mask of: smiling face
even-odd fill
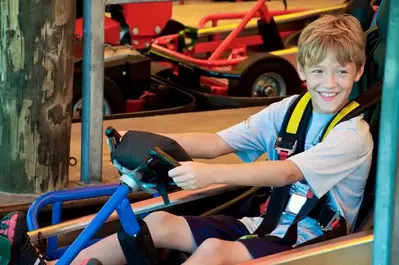
[[[311,95],[313,108],[314,111],[320,113],[333,114],[337,112],[348,102],[348,98],[352,90],[353,84],[358,81],[363,73],[364,66],[361,66],[358,70],[354,62],[349,62],[343,65],[342,65],[337,61],[335,53],[328,51],[325,58],[319,63],[315,65],[302,67],[300,63],[298,63],[298,72],[301,79],[307,82],[307,88]]]
[[[354,83],[358,81],[363,73],[365,58],[366,37],[359,22],[355,17],[344,14],[339,15],[324,15],[311,23],[303,29],[298,41],[298,71],[302,80],[307,82],[308,89],[311,95],[314,111],[322,113],[327,113],[331,114],[335,113],[347,103]]]

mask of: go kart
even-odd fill
[[[338,13],[347,13],[355,15],[366,25],[370,24],[376,7],[373,9],[368,1],[363,0],[351,1],[332,7],[308,10],[269,11],[266,4],[266,0],[258,0],[248,13],[208,15],[202,19],[198,29],[188,28],[175,34],[158,37],[154,40],[148,53],[155,60],[168,63],[169,67],[153,70],[153,75],[162,78],[170,83],[188,91],[195,96],[201,109],[215,109],[261,105],[267,105],[287,95],[301,93],[305,88],[296,71],[296,64],[297,42],[300,34],[305,26],[323,14]],[[236,24],[217,26],[218,20],[242,18],[240,23]],[[212,22],[212,27],[204,27],[208,22]]]
[[[344,12],[348,4],[344,4],[328,8],[308,10],[304,9],[290,9],[278,11],[269,11],[264,0],[258,0],[250,11],[245,13],[219,14],[211,14],[204,17],[199,23],[198,29],[187,27],[171,19],[172,2],[140,3],[107,6],[105,21],[105,42],[108,44],[105,49],[104,108],[106,118],[113,114],[132,114],[112,116],[111,118],[145,116],[200,110],[266,105],[278,100],[284,96],[301,92],[303,88],[296,72],[296,41],[302,28],[308,23],[324,13]],[[75,121],[79,121],[82,106],[81,77],[83,22],[78,9],[78,17],[76,21],[74,93],[73,98],[73,110]],[[217,26],[221,19],[243,19],[239,24]],[[151,16],[144,19],[142,14],[148,14],[151,9]],[[206,27],[208,22],[212,22],[212,27]],[[259,18],[256,22],[252,18]]]

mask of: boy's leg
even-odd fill
[[[229,240],[234,240],[239,237],[248,233],[244,225],[240,223],[233,218],[216,216],[207,218],[191,217],[181,217],[164,212],[155,212],[144,218],[147,224],[156,247],[163,248],[170,248],[191,253],[206,239],[212,237],[217,237]],[[114,234],[83,250],[72,263],[72,265],[80,265],[85,264],[88,259],[96,258],[104,264],[110,265],[115,264],[125,264],[126,262],[116,234]],[[20,220],[17,222],[10,222],[15,224],[11,230],[16,231],[19,223],[25,224],[25,220],[20,217],[11,217],[6,220]],[[14,264],[20,264],[29,265],[35,263],[26,262],[24,263],[18,262]],[[26,229],[21,229],[24,231],[23,235],[29,239],[26,233]],[[41,257],[39,265],[45,264]],[[10,236],[12,235],[3,231],[3,235]],[[34,256],[38,257],[37,250]],[[55,264],[55,262],[50,262],[47,264]],[[25,241],[14,241],[20,243]],[[204,248],[209,244],[207,243]]]
[[[248,234],[248,232],[243,224],[231,217],[217,216],[204,218],[198,217],[185,217],[177,216],[166,212],[159,211],[149,214],[144,220],[148,227],[156,248],[167,248],[192,253],[197,249],[197,245],[201,245],[202,242],[212,237],[217,237],[233,241],[242,236]],[[80,265],[83,260],[90,258],[96,258],[104,264],[110,265],[127,264],[121,248],[116,233],[98,242],[92,246],[82,251],[71,265]]]
[[[212,265],[231,265],[249,261],[253,259],[251,254],[248,250],[242,243],[238,242],[227,241],[215,238],[211,238],[204,241],[188,260],[183,265],[199,265],[203,264]]]
[[[292,247],[280,244],[265,237],[255,238],[243,239],[233,242],[212,238],[205,240],[188,260],[183,265],[199,265],[203,264],[212,265],[231,265],[248,261],[258,258],[278,253],[292,249]]]
[[[170,214],[166,212],[154,212],[146,217],[144,219],[149,229],[155,245],[158,248],[170,248],[186,252],[193,252],[196,247],[191,231],[183,217]],[[83,261],[91,258],[95,258],[101,261],[103,264],[112,265],[126,264],[126,260],[118,240],[117,234],[114,234],[81,251],[72,263],[72,265],[81,265]]]
[[[17,213],[10,213],[0,220],[0,236],[7,238],[12,246],[12,260],[11,265],[34,265],[55,264],[57,261],[49,262],[45,262],[43,257],[38,251],[30,242],[27,233],[26,223],[24,214],[16,212]],[[157,247],[167,247],[189,252],[194,251],[195,245],[193,242],[191,232],[183,218],[164,212],[157,212],[148,216],[145,220],[154,239],[154,242]],[[93,258],[96,258],[106,265],[119,264],[127,264],[116,234],[113,234],[81,252],[72,263],[74,265],[95,265],[100,264]]]

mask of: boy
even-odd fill
[[[371,163],[373,144],[367,123],[360,116],[341,123],[332,130],[324,141],[320,143],[321,133],[331,119],[348,101],[354,82],[358,82],[363,72],[365,57],[365,36],[358,21],[353,17],[345,15],[326,15],[307,26],[300,36],[298,47],[298,70],[301,80],[306,81],[311,97],[313,112],[305,143],[305,151],[280,162],[274,144],[290,103],[298,96],[292,96],[270,106],[241,123],[215,134],[198,133],[165,135],[175,140],[194,158],[213,158],[234,152],[246,163],[233,165],[207,164],[196,162],[182,162],[180,166],[169,171],[169,174],[182,189],[196,189],[217,183],[248,186],[283,186],[295,183],[292,189],[296,194],[306,195],[309,189],[319,198],[328,193],[328,205],[346,219],[347,232],[351,232],[360,206]],[[191,257],[183,264],[235,264],[290,249],[291,247],[257,238],[241,239],[242,237],[253,233],[262,221],[262,217],[237,219],[228,216],[198,217],[186,216],[182,217],[159,211],[151,214],[145,218],[156,247],[173,249],[192,253]],[[93,246],[81,252],[72,264],[82,264],[84,259],[95,257],[104,264],[125,264],[126,262],[116,235],[112,235]],[[298,224],[298,240],[294,246],[322,235],[322,230],[314,219],[307,217]],[[290,214],[283,214],[277,227],[271,234],[282,238],[295,216]],[[265,151],[268,155],[268,161],[256,161]],[[112,253],[103,250],[112,248]]]

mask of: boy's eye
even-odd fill
[[[338,70],[338,73],[341,74],[346,74],[349,72],[346,70]]]
[[[312,70],[312,73],[320,74],[324,72],[323,71],[318,69],[314,69],[316,70]]]

